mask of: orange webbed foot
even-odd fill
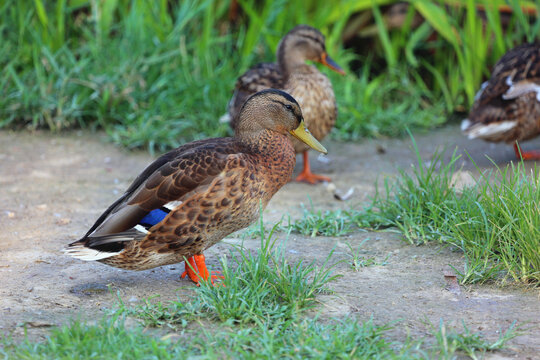
[[[299,174],[295,180],[299,182],[306,182],[311,184],[315,184],[319,182],[331,182],[331,178],[321,175],[315,174],[311,172],[308,154],[308,152],[307,151],[303,153],[304,162],[304,166],[303,171]]]
[[[310,172],[306,173],[307,172],[302,172],[297,176],[296,181],[301,182],[306,182],[311,184],[315,184],[319,182],[330,182],[331,180],[330,178],[322,175],[314,174]]]
[[[517,160],[540,160],[540,151],[533,151],[535,150],[529,151],[523,151],[517,142],[515,142],[514,145],[514,149],[516,156]]]
[[[224,276],[218,271],[212,271],[212,274],[210,274],[206,266],[205,262],[205,258],[203,254],[199,254],[191,257],[186,260],[185,269],[180,278],[184,278],[187,276],[200,287],[200,278],[206,281],[210,278],[211,283],[214,284],[214,280],[220,279],[224,279]]]
[[[540,151],[529,151],[522,153],[522,156],[523,160],[540,160]]]

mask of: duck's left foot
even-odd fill
[[[210,278],[211,283],[214,284],[214,280],[220,279],[224,279],[220,272],[216,271],[212,271],[212,274],[210,274],[206,266],[205,262],[205,258],[203,254],[195,255],[187,259],[185,266],[185,271],[182,273],[181,278],[185,278],[187,275],[194,282],[199,286],[200,280],[202,279],[206,281]]]
[[[319,182],[330,182],[331,180],[330,178],[322,175],[314,174],[309,171],[308,172],[302,171],[304,172],[300,173],[296,179],[296,181],[301,182],[306,182],[311,184],[315,184]]]
[[[311,172],[309,160],[308,153],[306,150],[303,154],[304,162],[304,167],[302,172],[297,176],[296,181],[301,182],[306,182],[311,184],[315,184],[319,182],[331,182],[330,178],[322,175],[314,174]]]
[[[516,158],[522,160],[540,160],[540,151],[533,151],[535,150],[527,151],[522,151],[522,150],[518,143],[514,143],[514,149],[516,156]]]
[[[523,160],[540,160],[540,151],[526,151],[528,152],[524,152],[520,155],[522,155]]]

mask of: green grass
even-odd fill
[[[288,220],[288,225],[281,230],[288,232],[293,232],[312,237],[319,236],[343,236],[352,233],[361,229],[382,229],[390,226],[394,226],[394,223],[388,219],[388,217],[382,214],[375,208],[376,202],[362,206],[358,205],[346,209],[330,210],[315,210],[310,198],[310,206],[309,208],[302,204],[301,205],[303,211],[302,218],[293,220],[289,215]],[[360,210],[355,207],[362,207]]]
[[[283,322],[273,328],[258,326],[230,329],[220,326],[214,327],[213,331],[202,329],[195,331],[189,331],[177,336],[178,341],[170,341],[156,338],[150,334],[142,332],[140,326],[129,330],[121,320],[115,321],[103,321],[96,325],[75,322],[54,330],[44,343],[34,343],[27,341],[17,344],[7,341],[0,353],[5,358],[30,359],[146,359],[150,358],[169,359],[185,358],[191,356],[206,359],[234,358],[239,359],[268,359],[284,357],[296,359],[311,358],[363,359],[382,358],[406,358],[405,354],[413,352],[405,347],[402,351],[393,349],[394,344],[383,337],[388,328],[375,326],[370,320],[362,324],[347,319],[323,324],[313,320],[307,320],[296,322]]]
[[[433,94],[420,75],[413,70],[404,66],[390,70],[379,75],[371,75],[371,60],[367,59],[363,64],[358,77],[349,75],[342,77],[338,75],[330,74],[338,104],[339,116],[332,134],[334,138],[341,140],[357,140],[367,137],[375,137],[388,136],[393,137],[405,135],[408,128],[424,130],[433,128],[445,122],[447,116],[442,99]]]
[[[470,201],[464,204],[462,211],[452,214],[455,218],[455,226],[452,233],[455,245],[465,251],[467,261],[466,266],[461,275],[470,282],[483,281],[483,273],[495,278],[502,271],[505,279],[509,278],[517,282],[536,284],[540,284],[540,191],[537,180],[540,174],[536,165],[528,174],[522,162],[483,173],[477,187],[480,198],[474,203]],[[451,209],[445,211],[450,214]]]
[[[389,259],[390,255],[388,255],[381,261],[376,260],[375,257],[367,257],[361,255],[361,250],[362,246],[365,242],[369,240],[369,238],[365,238],[355,250],[350,243],[346,243],[349,250],[347,254],[349,261],[348,261],[350,266],[352,270],[358,271],[362,268],[372,266],[383,266],[387,264]]]
[[[438,59],[420,58],[426,49],[421,44],[433,31],[428,24],[418,29],[404,28],[402,32],[384,34],[381,19],[377,17],[385,47],[370,58],[342,49],[341,37],[359,11],[372,11],[374,5],[392,1],[348,2],[335,6],[320,0],[286,2],[244,0],[239,3],[243,11],[237,23],[229,21],[229,1],[146,2],[135,0],[105,1],[68,0],[55,2],[7,0],[0,8],[0,30],[5,36],[4,46],[0,50],[0,64],[5,70],[0,77],[0,128],[45,128],[55,131],[74,128],[104,129],[114,142],[129,148],[147,148],[151,151],[162,151],[194,139],[229,135],[228,125],[217,122],[225,110],[237,76],[257,62],[274,60],[276,46],[283,35],[297,23],[308,23],[321,29],[327,36],[327,51],[346,69],[360,58],[361,68],[349,70],[345,78],[323,69],[331,77],[339,107],[339,116],[333,136],[340,139],[353,140],[368,136],[400,136],[409,128],[429,129],[444,122],[448,113],[464,101],[463,83],[447,78],[448,69],[454,67],[458,60],[447,55],[454,50],[449,42],[437,43]],[[522,16],[511,27],[520,30],[514,39],[504,42],[485,63],[491,63],[510,42],[517,42],[520,33],[534,33],[535,25],[523,30],[527,18]],[[390,56],[396,58],[388,64],[402,64],[380,70],[371,68]],[[487,74],[486,65],[481,66],[467,88],[475,88],[480,80],[478,74]],[[407,53],[410,65],[398,56]],[[470,64],[470,55],[462,65]],[[410,41],[404,36],[413,32]]]
[[[176,21],[168,27],[169,33],[164,37],[152,36],[152,31],[144,32],[149,15],[136,6],[126,8],[125,17],[113,31],[121,35],[100,42],[87,33],[88,38],[74,46],[69,41],[54,51],[38,38],[28,44],[33,46],[30,59],[24,54],[12,56],[9,46],[0,50],[0,62],[7,70],[0,81],[4,85],[0,102],[0,126],[47,127],[52,130],[60,130],[79,126],[105,129],[113,141],[130,148],[141,147],[161,151],[195,139],[226,134],[227,126],[216,121],[224,113],[239,66],[229,59],[235,51],[231,36],[219,37],[215,32],[202,50],[198,38],[203,25],[196,20],[215,8],[207,2],[185,1],[175,9]],[[92,30],[82,25],[84,33]],[[156,9],[147,9],[151,15]]]
[[[182,357],[185,353],[181,347],[174,347],[169,343],[144,334],[139,326],[134,329],[125,327],[123,322],[112,319],[106,319],[93,325],[88,324],[78,321],[74,321],[67,325],[54,329],[45,341],[40,343],[35,343],[27,340],[17,344],[5,339],[3,346],[0,350],[0,355],[5,359],[131,359],[146,359],[150,358],[169,359]]]
[[[293,318],[316,305],[316,294],[329,291],[328,284],[338,276],[330,274],[335,265],[328,265],[332,254],[331,252],[320,267],[312,263],[305,264],[302,260],[293,262],[286,258],[282,250],[277,244],[278,237],[273,236],[281,224],[277,223],[267,235],[263,227],[261,235],[261,248],[254,254],[247,250],[239,248],[236,252],[231,253],[231,259],[223,258],[221,262],[223,275],[226,277],[218,287],[206,282],[194,290],[195,294],[188,303],[174,302],[167,306],[157,302],[147,301],[135,311],[130,313],[143,320],[146,325],[174,324],[184,327],[189,319],[202,318],[239,323],[250,323],[271,324]],[[232,267],[229,262],[238,265]]]
[[[342,210],[333,211],[329,210],[323,211],[319,210],[317,211],[313,209],[313,204],[311,204],[311,209],[306,208],[302,203],[303,217],[298,220],[292,221],[289,216],[289,222],[288,229],[294,232],[313,237],[318,236],[341,236],[350,233],[353,229],[353,223],[351,220],[353,217],[353,212]]]
[[[427,165],[422,161],[413,138],[413,143],[417,157],[417,162],[412,168],[412,174],[403,169],[399,169],[399,174],[396,181],[392,183],[386,178],[384,184],[384,195],[377,194],[373,207],[377,207],[382,218],[386,219],[386,223],[394,224],[404,235],[406,240],[412,244],[421,244],[431,241],[445,241],[448,235],[443,231],[453,226],[452,211],[459,211],[462,202],[476,201],[479,196],[474,189],[463,189],[464,194],[458,194],[453,188],[451,182],[456,162],[459,158],[454,151],[451,160],[447,163],[443,162],[443,151],[437,151]]]
[[[534,18],[521,10],[519,4],[534,8],[535,2],[509,1],[514,14],[504,32],[497,7],[486,6],[486,24],[476,13],[476,6],[483,1],[453,1],[448,14],[443,6],[450,1],[412,1],[401,29],[387,30],[380,6],[394,3],[387,0],[329,3],[321,0],[299,1],[244,0],[239,3],[241,10],[236,22],[229,19],[229,1],[184,1],[180,2],[127,0],[110,1],[66,0],[51,2],[40,0],[7,0],[0,7],[0,30],[4,36],[0,56],[0,64],[5,70],[0,77],[0,127],[29,128],[45,128],[55,131],[79,127],[105,129],[113,141],[129,148],[141,147],[161,151],[195,139],[231,134],[227,126],[216,121],[224,113],[237,76],[258,61],[273,61],[280,38],[297,23],[308,23],[322,30],[327,36],[327,50],[349,73],[343,77],[326,70],[333,82],[340,113],[333,136],[341,139],[354,140],[367,136],[400,136],[409,128],[429,129],[442,123],[454,109],[466,110],[481,82],[489,73],[489,69],[504,52],[516,44],[538,38],[540,17]],[[375,45],[369,52],[356,54],[343,49],[342,36],[352,31],[358,19],[367,14],[371,16],[377,31]],[[415,11],[427,20],[419,26],[414,25]],[[359,68],[349,69],[353,64],[360,64]]]
[[[499,0],[485,1],[481,0],[411,1],[401,27],[388,30],[376,6],[372,10],[377,30],[377,36],[379,48],[390,68],[394,68],[397,64],[406,64],[423,74],[422,78],[429,84],[430,91],[433,95],[444,97],[444,104],[448,111],[466,111],[473,102],[475,94],[497,60],[508,50],[525,42],[531,42],[539,39],[540,17],[531,15],[528,10],[540,10],[538,1],[513,0],[509,1]],[[509,6],[512,13],[505,23],[500,12],[499,6]],[[416,23],[414,18],[419,15],[426,20],[420,24]],[[479,16],[480,8],[485,16]]]
[[[528,175],[523,163],[482,173],[476,184],[457,191],[452,183],[452,175],[456,172],[455,165],[459,157],[454,153],[450,161],[445,164],[442,158],[442,152],[436,152],[429,164],[425,165],[413,140],[418,161],[410,173],[402,170],[399,177],[391,184],[386,180],[384,194],[380,194],[374,199],[372,208],[378,208],[378,214],[385,224],[390,223],[399,229],[410,243],[417,244],[435,241],[451,245],[465,253],[465,268],[457,270],[463,283],[485,282],[493,280],[504,281],[508,278],[526,284],[540,284],[540,213],[538,208],[540,200],[540,189],[536,180],[540,174],[536,166]]]
[[[216,324],[206,327],[202,324],[194,329],[185,329],[179,333],[170,333],[160,338],[153,332],[139,326],[127,325],[123,318],[114,317],[92,324],[76,321],[52,330],[44,342],[33,342],[27,339],[19,343],[4,337],[0,351],[0,356],[6,359],[146,359],[154,358],[171,359],[194,357],[205,359],[233,358],[238,359],[269,359],[280,358],[303,359],[307,358],[322,359],[451,359],[465,355],[473,359],[481,358],[485,353],[504,348],[507,342],[523,332],[513,325],[501,334],[495,342],[486,341],[480,333],[472,333],[464,324],[464,333],[449,329],[443,322],[429,335],[436,340],[434,345],[426,345],[427,338],[416,339],[408,338],[401,342],[389,340],[388,331],[393,328],[387,325],[376,326],[371,319],[362,323],[349,318],[327,320],[323,322],[317,319],[305,319],[275,323],[270,327],[259,324],[251,326],[232,326],[228,324]]]
[[[483,359],[487,351],[492,351],[502,349],[508,341],[523,333],[520,327],[516,327],[514,322],[505,332],[501,331],[498,339],[494,342],[490,342],[484,339],[480,333],[472,333],[463,321],[463,332],[458,332],[447,327],[441,319],[438,328],[435,329],[432,325],[432,335],[434,335],[437,342],[435,353],[439,359],[455,359],[455,355],[460,351],[472,359]]]
[[[289,221],[289,230],[306,235],[340,236],[364,228],[379,229],[393,227],[398,229],[406,241],[413,245],[435,242],[449,245],[464,253],[465,264],[463,268],[455,268],[462,283],[481,283],[489,281],[504,282],[508,280],[525,284],[540,285],[540,188],[536,179],[540,178],[540,170],[535,166],[528,174],[523,163],[514,164],[488,171],[477,169],[481,175],[475,183],[461,189],[456,189],[451,178],[457,172],[456,164],[460,157],[454,152],[448,162],[443,161],[444,151],[437,150],[429,162],[424,162],[412,138],[417,161],[411,169],[406,170],[400,169],[397,178],[385,179],[382,189],[376,184],[377,191],[370,204],[362,209],[324,211],[304,208],[303,218]]]
[[[509,3],[515,13],[504,33],[497,8],[487,6],[485,26],[475,15],[478,1],[454,1],[449,15],[444,11],[445,1],[412,1],[402,28],[387,30],[379,5],[394,3],[386,0],[352,2],[344,0],[337,5],[318,0],[285,2],[244,0],[239,3],[242,10],[236,22],[229,20],[229,2],[210,0],[202,2],[192,0],[179,2],[127,0],[101,2],[82,0],[64,0],[53,3],[40,0],[6,0],[0,8],[0,29],[5,39],[0,52],[0,64],[5,70],[0,77],[0,128],[45,128],[55,131],[73,128],[104,129],[115,143],[130,148],[147,148],[151,151],[162,151],[195,139],[232,134],[226,125],[218,122],[226,107],[237,77],[251,66],[262,61],[274,61],[275,51],[282,36],[296,24],[308,23],[322,30],[327,36],[327,50],[349,73],[343,77],[324,69],[332,80],[340,113],[332,136],[339,139],[356,140],[364,137],[397,136],[405,134],[407,128],[430,129],[443,123],[454,110],[466,111],[481,82],[489,73],[489,69],[505,51],[519,43],[537,38],[540,17],[533,19],[521,10],[516,0]],[[371,14],[378,32],[369,56],[343,49],[342,37],[363,14]],[[415,10],[427,20],[419,26],[413,24]]]

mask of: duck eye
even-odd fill
[[[294,108],[290,105],[285,105],[286,109],[290,110],[291,112],[293,109]]]

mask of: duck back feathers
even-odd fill
[[[495,142],[503,141],[510,142],[526,140],[536,136],[540,133],[540,43],[529,43],[514,48],[501,57],[494,67],[491,77],[482,87],[476,96],[476,100],[472,107],[468,118],[462,124],[462,129],[467,136]]]

